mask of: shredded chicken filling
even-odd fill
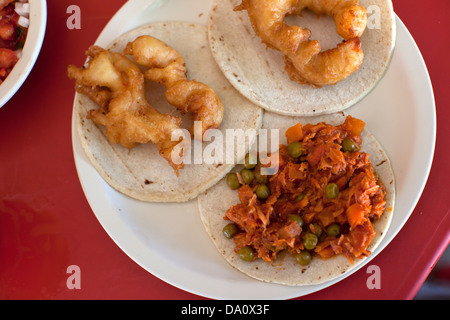
[[[319,239],[314,248],[308,250],[311,254],[324,258],[329,258],[342,253],[351,260],[369,255],[368,246],[376,234],[372,222],[381,217],[385,209],[385,189],[369,159],[369,154],[360,151],[362,140],[360,135],[365,123],[349,116],[342,125],[334,126],[324,123],[293,126],[297,142],[301,143],[302,155],[294,159],[289,153],[287,146],[281,145],[278,152],[280,170],[269,178],[270,196],[264,200],[259,199],[255,191],[258,185],[257,181],[241,186],[238,190],[240,203],[232,206],[226,213],[224,219],[230,220],[237,225],[238,233],[233,237],[236,252],[247,246],[253,249],[253,260],[259,258],[272,263],[282,251],[293,255],[305,250],[304,239],[306,234],[313,234]],[[353,142],[355,150],[345,151],[343,145],[344,140]],[[337,194],[329,197],[327,185],[337,186]],[[340,231],[337,235],[327,231],[330,225],[338,225]],[[287,135],[289,142],[293,130],[288,130]],[[302,223],[292,218],[294,216],[301,217]],[[262,165],[258,164],[255,170]]]

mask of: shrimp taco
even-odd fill
[[[190,131],[194,137],[195,120],[201,120],[202,125],[211,120],[211,127],[221,132],[227,129],[250,129],[247,139],[251,142],[255,139],[262,120],[262,109],[250,102],[231,86],[215,63],[208,45],[207,26],[180,22],[163,22],[140,27],[120,36],[106,48],[91,47],[88,52],[90,56],[84,68],[69,67],[68,75],[83,84],[78,86],[74,101],[74,118],[81,143],[90,161],[102,177],[115,189],[135,199],[153,202],[180,202],[192,199],[216,183],[230,171],[234,165],[220,160],[212,162],[204,161],[203,152],[213,140],[201,135],[199,139],[189,139],[188,144],[174,154],[185,160],[181,164],[173,162],[171,153],[181,140],[172,140],[173,129],[181,129],[181,133]],[[153,51],[165,58],[171,53],[175,60],[163,68],[155,67],[150,75],[154,81],[147,80],[148,66],[138,61],[139,55]],[[198,113],[193,115],[190,108],[178,102],[185,100],[195,103],[206,97],[207,102],[196,109]],[[205,96],[198,95],[187,98],[182,94],[183,90],[204,92]],[[188,81],[169,81],[168,76],[185,76],[186,70]],[[241,160],[246,154],[232,150],[235,162]],[[101,78],[99,82],[90,85],[86,81],[89,75],[89,80]],[[143,49],[137,43],[137,39],[143,40],[143,44],[151,46]],[[158,64],[158,58],[151,61]],[[135,48],[129,43],[136,43]],[[114,94],[117,87],[119,94]]]
[[[211,11],[209,23],[209,39],[212,52],[219,66],[233,86],[254,103],[269,111],[280,114],[298,116],[327,114],[344,110],[364,98],[378,83],[387,69],[394,50],[396,35],[396,21],[391,0],[339,0],[327,1],[291,0],[216,0]]]
[[[278,171],[263,176],[260,172],[268,164],[249,162],[237,167],[215,186],[199,196],[199,209],[204,226],[218,250],[231,265],[245,274],[258,280],[292,286],[320,284],[345,275],[366,261],[381,242],[389,227],[393,214],[395,194],[395,184],[393,172],[388,157],[376,139],[364,128],[365,123],[342,112],[334,114],[311,117],[288,117],[271,113],[265,113],[262,129],[279,129],[280,143],[278,150],[272,151],[271,162],[277,162]]]

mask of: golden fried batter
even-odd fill
[[[310,84],[317,87],[336,83],[343,80],[359,68],[364,56],[359,39],[365,29],[367,21],[366,9],[358,5],[358,0],[242,0],[241,4],[235,8],[236,11],[247,10],[252,26],[256,33],[268,47],[281,51],[285,56],[286,70],[291,78],[301,83]],[[346,40],[339,44],[336,48],[321,52],[321,47],[319,42],[315,40],[310,40],[311,32],[298,26],[289,26],[284,20],[286,15],[293,14],[300,14],[307,7],[318,15],[325,14],[333,17],[336,25],[336,32]]]
[[[194,121],[201,121],[202,125],[199,132],[194,132],[194,124],[191,129],[191,134],[197,139],[201,140],[206,130],[218,128],[223,118],[224,107],[221,101],[215,92],[208,86],[200,82],[193,80],[188,80],[186,76],[186,69],[184,60],[178,52],[160,40],[150,36],[141,36],[134,41],[129,43],[125,49],[124,53],[132,56],[137,63],[150,69],[145,72],[145,77],[150,80],[164,85],[166,98],[169,103],[184,112],[192,112],[194,115]]]
[[[105,126],[107,136],[111,142],[121,144],[127,148],[132,148],[139,144],[151,142],[156,145],[161,156],[165,158],[174,169],[176,174],[184,166],[173,163],[171,155],[173,149],[179,141],[171,141],[172,131],[180,129],[181,119],[175,116],[162,114],[149,105],[145,97],[144,86],[144,77],[138,66],[123,54],[109,51],[92,45],[86,53],[90,57],[87,67],[81,68],[72,65],[68,66],[68,77],[76,80],[76,91],[85,94],[100,105],[99,109],[90,111],[88,117],[98,124]]]

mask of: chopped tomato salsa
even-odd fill
[[[15,5],[17,1],[13,0],[0,0],[0,84],[5,80],[19,59],[17,54],[17,50],[22,49],[27,35],[27,29],[19,24],[20,16],[15,10]]]
[[[241,184],[237,192],[240,202],[227,210],[224,219],[229,220],[236,225],[238,232],[233,236],[236,254],[244,247],[252,249],[251,261],[259,258],[272,263],[282,251],[300,258],[302,253],[327,259],[341,253],[350,259],[361,258],[370,254],[368,246],[376,234],[372,222],[381,217],[385,209],[385,187],[379,179],[369,159],[369,154],[359,151],[362,142],[361,133],[365,124],[361,120],[348,116],[343,124],[335,126],[324,123],[302,125],[298,124],[286,131],[289,145],[281,145],[278,152],[280,168],[277,172],[263,182],[269,188],[263,196],[259,194],[261,179],[254,179],[248,184]],[[253,170],[257,178],[262,164],[258,164]]]

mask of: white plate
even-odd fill
[[[26,40],[23,49],[22,56],[16,64],[11,72],[5,80],[0,86],[0,108],[9,101],[9,100],[17,91],[22,85],[32,69],[40,52],[44,38],[46,28],[47,16],[47,8],[45,0],[29,0],[30,6],[30,24]]]
[[[72,128],[73,150],[78,173],[86,197],[93,211],[106,231],[117,245],[133,260],[155,276],[179,288],[198,295],[215,299],[287,299],[302,296],[325,288],[341,280],[341,278],[319,285],[300,287],[291,287],[260,282],[252,279],[232,268],[221,256],[204,230],[199,215],[196,200],[181,204],[165,204],[145,203],[131,199],[115,191],[97,173],[83,152],[73,121]],[[392,224],[379,248],[372,254],[371,259],[384,248],[402,228],[412,212],[424,188],[430,169],[434,152],[436,128],[435,104],[430,80],[422,57],[413,39],[402,22],[397,18],[397,46],[389,69],[380,83],[365,99],[345,111],[364,120],[367,127],[378,139],[391,159],[396,180],[396,200]],[[175,20],[206,24],[211,0],[186,0],[147,1],[128,1],[113,18],[100,35],[96,44],[105,46],[122,33],[144,24],[159,21]]]

